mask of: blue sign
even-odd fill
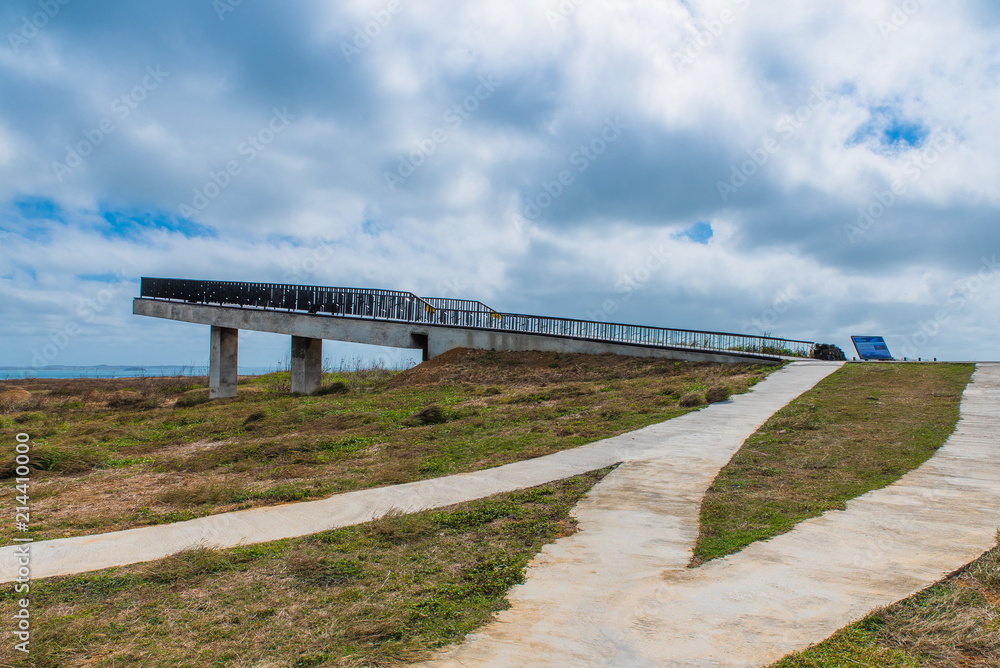
[[[891,361],[894,359],[891,355],[885,342],[883,337],[879,336],[852,336],[851,338],[855,348],[859,356],[862,360],[884,360]]]

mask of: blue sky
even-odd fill
[[[850,353],[850,334],[883,334],[896,355],[965,359],[999,359],[1000,285],[995,258],[1000,246],[1000,137],[994,117],[1000,101],[1000,9],[987,0],[811,3],[734,0],[636,2],[534,0],[468,3],[395,0],[278,3],[189,0],[155,3],[10,0],[0,13],[0,365],[30,365],[41,356],[50,364],[191,364],[207,360],[206,328],[132,317],[131,304],[142,275],[380,287],[480,300],[502,310],[699,329],[763,333],[838,344]],[[287,339],[258,334],[243,339],[241,362],[275,366],[287,352]],[[333,358],[380,352],[339,344],[326,344]]]

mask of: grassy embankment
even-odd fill
[[[956,425],[961,394],[973,370],[971,365],[907,365],[867,364],[847,365],[772,417],[743,447],[719,475],[702,503],[702,530],[692,565],[738,551],[747,545],[791,530],[798,522],[831,509],[843,508],[846,501],[870,490],[887,486],[928,459],[945,441]],[[998,547],[956,574],[903,601],[881,609],[804,652],[787,657],[771,668],[891,668],[1000,667],[1000,551]]]
[[[377,521],[300,538],[218,551],[199,549],[154,562],[79,575],[31,582],[30,598],[34,626],[29,660],[14,650],[12,638],[0,645],[0,665],[30,665],[37,668],[140,666],[158,668],[222,666],[241,668],[269,666],[389,666],[426,657],[433,649],[457,640],[489,620],[493,612],[509,607],[505,599],[509,587],[522,581],[526,564],[544,544],[576,530],[569,512],[577,500],[608,472],[603,470],[535,488],[418,514],[385,517]],[[18,595],[8,586],[0,594],[0,618],[11,620]]]
[[[754,541],[767,539],[791,530],[800,521],[833,509],[843,509],[847,500],[890,484],[928,459],[946,441],[958,420],[960,398],[974,368],[970,364],[848,364],[771,417],[743,446],[720,472],[701,503],[701,529],[691,565],[737,552]]]
[[[375,371],[327,375],[325,396],[291,396],[287,373],[240,380],[238,398],[208,402],[204,379],[168,378],[101,380],[25,380],[0,382],[0,427],[6,432],[27,432],[32,438],[32,538],[41,539],[87,534],[193,518],[219,512],[318,497],[340,492],[476,470],[543,455],[659,422],[693,410],[711,393],[713,401],[748,389],[776,367],[678,362],[609,356],[456,351],[404,372]],[[9,478],[13,471],[13,451],[0,462],[0,474]],[[2,526],[0,536],[11,539],[11,526]]]

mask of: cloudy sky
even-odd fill
[[[406,289],[425,296],[457,296],[484,301],[498,310],[698,329],[760,333],[838,344],[851,356],[850,334],[884,334],[895,354],[953,359],[1000,359],[1000,282],[996,257],[1000,249],[1000,6],[991,0],[846,0],[832,4],[786,0],[488,0],[466,3],[427,0],[103,2],[99,0],[5,0],[0,12],[0,365],[206,363],[208,328],[131,316],[140,275]],[[288,338],[259,334],[241,338],[241,363],[275,365],[287,351]],[[362,347],[326,344],[330,356],[373,354]]]

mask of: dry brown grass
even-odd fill
[[[789,531],[800,521],[843,506],[847,500],[888,485],[928,459],[948,439],[958,419],[960,399],[973,369],[973,365],[931,364],[848,364],[771,417],[741,448],[720,472],[702,501],[700,533],[691,566],[738,551],[750,543]]]
[[[63,537],[179,520],[236,509],[313,498],[355,489],[399,483],[500,465],[547,454],[665,420],[690,410],[677,404],[682,395],[724,384],[745,391],[774,367],[698,364],[611,356],[473,352],[457,350],[405,373],[382,371],[364,376],[329,374],[323,381],[349,390],[315,397],[294,397],[286,390],[287,373],[240,380],[239,398],[208,402],[202,378],[41,380],[15,380],[32,396],[26,409],[0,417],[0,425],[30,432],[33,444],[33,525],[36,539]],[[0,473],[12,473],[13,459],[0,457]],[[0,535],[10,536],[11,527],[2,526]]]
[[[32,397],[31,393],[21,388],[12,388],[0,392],[0,412],[9,412],[20,409],[31,401]]]
[[[0,643],[0,665],[30,665],[34,668],[224,666],[235,668],[271,666],[358,667],[400,665],[427,657],[436,647],[459,640],[505,608],[508,589],[522,580],[525,566],[544,544],[574,530],[570,510],[580,497],[609,471],[603,470],[540,487],[411,515],[391,515],[370,523],[290,540],[225,550],[193,549],[155,562],[68,577],[32,581],[32,612],[36,620],[30,664],[14,656],[13,642]],[[0,617],[9,620],[17,597],[9,587],[0,592]]]

